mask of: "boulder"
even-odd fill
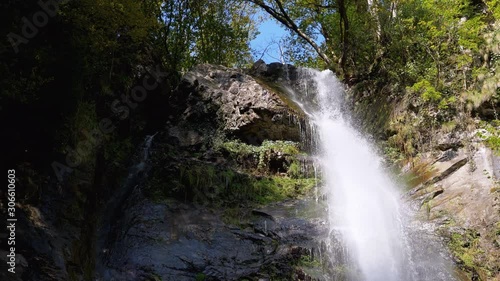
[[[204,64],[196,67],[184,75],[180,84],[172,96],[175,110],[179,111],[179,118],[175,127],[171,129],[171,136],[178,139],[180,144],[186,146],[197,144],[208,140],[220,132],[228,136],[235,137],[249,144],[260,144],[264,140],[285,140],[300,141],[299,118],[302,114],[289,105],[290,101],[286,98],[286,94],[270,87],[262,84],[252,77],[240,70],[217,66]],[[279,66],[267,66],[261,65],[258,69],[269,69],[262,72],[268,73],[270,67],[272,75],[277,75]]]

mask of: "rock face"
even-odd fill
[[[150,166],[144,181],[134,182],[134,191],[120,200],[114,199],[116,205],[108,204],[112,209],[123,210],[103,221],[102,225],[111,225],[101,228],[97,245],[96,280],[170,280],[174,281],[211,280],[273,280],[279,278],[286,280],[325,280],[319,266],[307,273],[308,267],[299,267],[301,257],[319,256],[326,246],[322,239],[327,237],[323,210],[311,213],[310,205],[319,209],[325,208],[313,200],[305,204],[303,199],[290,199],[278,203],[256,204],[255,197],[266,198],[260,192],[271,184],[273,190],[281,188],[274,180],[296,181],[289,188],[299,191],[307,176],[300,176],[299,165],[305,160],[292,158],[299,154],[299,145],[292,144],[301,138],[299,122],[304,121],[300,114],[287,103],[285,96],[242,71],[213,65],[199,65],[183,77],[171,100],[172,117],[164,132],[159,132],[153,144]],[[276,79],[282,75],[284,66],[270,65],[265,72],[252,74],[265,80]],[[296,163],[292,178],[286,173],[293,159]],[[245,190],[257,190],[253,184],[260,184],[258,191],[246,192]],[[234,145],[227,147],[220,143]]]
[[[196,67],[185,75],[173,96],[176,97],[176,107],[180,114],[180,119],[177,125],[170,129],[170,135],[178,140],[181,145],[186,146],[201,144],[209,138],[213,136],[215,131],[221,131],[228,135],[236,137],[249,144],[260,144],[264,140],[274,140],[283,139],[300,141],[300,133],[298,124],[300,113],[293,110],[283,100],[277,92],[259,83],[255,79],[239,70],[204,64]]]
[[[298,78],[297,68],[292,65],[287,64],[287,65],[275,62],[275,63],[266,64],[263,60],[258,60],[252,67],[249,72],[253,76],[260,77],[268,81],[278,81],[281,79],[286,79],[294,81]]]
[[[263,211],[253,212],[246,226],[240,227],[224,223],[219,213],[201,207],[183,203],[173,200],[167,203],[154,203],[136,193],[127,210],[117,226],[117,235],[107,249],[102,249],[102,266],[98,269],[99,275],[98,280],[173,280],[180,281],[203,280],[238,280],[245,278],[252,280],[270,280],[269,268],[273,268],[275,276],[286,276],[294,271],[293,261],[313,248],[321,248],[321,241],[313,237],[322,237],[326,232],[321,218],[296,218],[292,212],[285,214],[282,210],[292,207],[300,211],[300,202],[288,202],[289,206],[279,204],[268,207]]]
[[[448,148],[435,161],[432,167],[435,176],[422,185],[413,190],[413,197],[421,202],[423,215],[428,219],[438,224],[438,230],[449,239],[449,246],[459,265],[466,273],[464,278],[475,280],[500,280],[500,194],[498,186],[499,164],[500,158],[478,141],[473,144],[474,149],[471,155],[458,141],[448,145],[443,144],[440,146]]]
[[[264,164],[262,170],[274,171],[272,177],[288,168],[290,153],[280,153],[284,149],[296,148],[289,141],[300,141],[300,122],[304,121],[301,113],[275,88],[268,86],[242,71],[219,66],[201,65],[186,74],[167,104],[169,121],[153,142],[153,153],[149,154],[150,143],[129,158],[135,164],[129,169],[122,167],[103,173],[100,195],[92,189],[93,182],[88,180],[93,169],[75,169],[71,181],[60,183],[55,179],[48,179],[33,200],[20,200],[16,206],[16,264],[16,275],[9,273],[6,268],[7,250],[6,236],[2,236],[0,280],[194,280],[268,280],[279,277],[298,280],[313,280],[310,274],[296,268],[301,256],[309,256],[324,247],[319,238],[325,230],[322,217],[296,216],[302,201],[296,199],[265,207],[245,204],[244,200],[219,198],[217,206],[198,205],[185,195],[186,190],[174,190],[177,197],[159,199],[146,196],[145,184],[152,184],[153,173],[162,175],[165,167],[167,171],[156,185],[171,190],[182,185],[168,185],[183,180],[183,187],[197,186],[209,197],[224,193],[224,189],[232,189],[237,193],[243,193],[240,189],[253,188],[246,183],[255,183],[257,176],[227,160],[228,155],[215,150],[214,144],[223,139],[254,148],[265,140],[282,140],[280,148],[269,147],[257,157],[249,151],[252,165]],[[266,70],[252,75],[269,81],[281,77],[285,68],[278,64],[265,66]],[[230,222],[225,212],[244,209],[244,220]],[[193,165],[197,168],[188,176],[180,176]],[[30,186],[30,180],[19,181],[20,186]],[[273,185],[272,179],[265,179],[261,184]],[[303,185],[310,183],[309,179],[301,178]],[[215,182],[220,190],[212,193]],[[150,155],[154,157],[157,162],[150,162]],[[301,170],[296,165],[295,176]],[[299,189],[300,185],[292,185],[292,189]],[[29,174],[25,171],[18,170],[19,174]],[[0,201],[1,210],[7,209]],[[287,181],[295,180],[285,175]],[[320,274],[314,280],[322,280]],[[170,166],[176,173],[169,171]]]
[[[471,116],[476,116],[472,122],[456,119],[452,128],[431,129],[431,126],[424,125],[419,129],[416,124],[424,120],[422,107],[409,101],[395,99],[393,94],[401,92],[390,87],[378,89],[376,96],[377,87],[365,87],[362,83],[350,89],[353,111],[363,128],[389,147],[396,143],[403,157],[413,165],[405,180],[412,186],[419,184],[408,193],[421,212],[422,220],[437,224],[437,230],[447,241],[450,249],[464,275],[462,280],[500,280],[500,218],[499,207],[500,203],[499,180],[499,157],[492,152],[477,135],[489,136],[485,128],[471,135],[469,131],[473,126],[480,127],[479,121],[495,117],[489,103],[476,110]],[[387,157],[391,158],[391,152],[387,151]],[[403,170],[408,169],[409,164]]]

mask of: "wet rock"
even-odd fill
[[[271,215],[262,211],[256,210],[252,210],[252,214],[255,215],[270,219],[271,221],[275,221],[274,217]]]
[[[465,271],[464,275],[470,280],[477,278],[484,280],[495,280],[500,277],[498,273],[500,254],[500,248],[495,240],[498,236],[498,231],[500,208],[499,202],[500,195],[495,188],[498,184],[499,157],[493,153],[490,149],[479,143],[473,143],[475,149],[471,151],[462,148],[458,148],[454,157],[434,162],[433,167],[438,175],[429,181],[413,194],[417,201],[426,203],[422,209],[426,217],[439,226],[439,232],[453,244],[450,248],[453,252],[456,263]],[[457,242],[457,237],[469,237],[469,233],[474,233],[474,243]],[[464,166],[468,163],[473,164],[476,169],[468,169]]]
[[[276,276],[288,276],[292,271],[285,271],[292,262],[308,251],[307,248],[316,243],[320,233],[324,233],[324,226],[312,220],[279,216],[280,210],[274,210],[272,206],[267,210],[253,210],[254,216],[251,223],[252,227],[244,229],[225,224],[217,212],[172,200],[164,203],[154,203],[137,193],[129,199],[127,211],[121,220],[116,222],[114,232],[119,235],[109,240],[106,249],[100,253],[101,265],[97,266],[98,280],[138,280],[147,276],[156,276],[164,280],[195,280],[197,276],[202,275],[208,280],[238,280],[243,277],[258,276],[266,280],[265,270],[268,265],[285,272],[275,272]]]

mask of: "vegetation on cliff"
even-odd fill
[[[438,1],[281,1],[251,0],[291,30],[285,60],[301,65],[332,69],[350,85],[354,101],[360,104],[361,115],[366,115],[364,111],[374,111],[369,108],[374,103],[376,108],[389,104],[380,115],[375,112],[368,117],[369,129],[387,140],[388,145],[401,153],[403,157],[414,157],[421,152],[427,150],[438,141],[434,138],[437,131],[470,131],[474,125],[470,118],[479,115],[488,120],[497,119],[496,111],[500,79],[499,75],[500,35],[498,31],[500,4],[496,1],[487,0],[483,1],[456,0]]]
[[[391,105],[371,119],[377,120],[371,128],[385,139],[389,147],[406,158],[415,156],[435,143],[434,132],[468,130],[475,126],[469,117],[479,115],[487,121],[497,118],[499,37],[497,18],[500,13],[500,4],[496,0],[398,1],[368,1],[236,0],[228,1],[210,0],[193,2],[180,0],[146,2],[81,0],[48,5],[47,21],[38,27],[33,25],[33,15],[44,8],[33,2],[11,1],[2,4],[5,38],[2,42],[2,115],[19,116],[15,113],[30,110],[41,118],[22,116],[6,124],[6,128],[17,128],[18,134],[5,140],[15,148],[7,152],[7,159],[16,163],[29,162],[42,169],[47,168],[47,162],[32,159],[64,159],[86,136],[85,132],[92,132],[103,118],[110,118],[118,128],[104,138],[102,145],[93,146],[87,153],[78,153],[80,162],[91,171],[94,158],[100,158],[99,162],[110,163],[121,154],[126,155],[130,142],[137,143],[136,133],[151,131],[167,119],[156,110],[159,101],[167,101],[181,74],[198,63],[211,63],[242,67],[252,61],[248,43],[255,36],[257,20],[250,16],[259,9],[269,14],[291,31],[284,49],[283,60],[296,64],[332,69],[351,86],[353,98],[364,110],[375,102]],[[147,91],[148,97],[138,102],[128,97],[145,76],[151,86],[159,74],[163,75],[161,85]]]
[[[148,1],[121,0],[25,1],[3,1],[0,5],[3,38],[0,42],[0,117],[2,121],[4,162],[20,171],[19,204],[40,206],[44,202],[67,201],[53,205],[54,217],[65,215],[64,223],[76,228],[77,243],[68,242],[69,255],[63,259],[66,264],[76,264],[84,269],[69,268],[69,275],[91,277],[94,258],[92,237],[99,207],[115,193],[126,173],[135,147],[144,135],[162,129],[185,113],[174,106],[184,92],[175,90],[183,74],[202,62],[233,67],[247,67],[253,62],[249,42],[254,38],[259,19],[253,17],[257,12],[267,13],[290,31],[283,48],[283,61],[297,65],[331,69],[348,85],[354,111],[360,116],[368,130],[381,140],[387,156],[393,162],[413,166],[412,184],[428,183],[433,175],[420,160],[423,155],[438,148],[443,134],[460,135],[460,143],[449,146],[465,147],[469,163],[473,165],[471,141],[477,137],[496,152],[500,153],[500,129],[497,110],[500,100],[500,0],[393,0],[389,1],[303,0],[182,0]],[[244,200],[249,206],[302,196],[317,184],[311,175],[303,173],[304,154],[297,144],[284,139],[263,140],[260,136],[254,144],[231,138],[223,138],[201,149],[172,146],[161,149],[160,169],[154,171],[146,189],[150,197],[161,201],[170,196],[192,201],[201,193],[204,202],[228,208],[229,215]],[[498,268],[481,260],[476,233],[450,234],[450,246],[467,272],[486,270],[492,276]],[[498,194],[498,187],[493,186],[490,193]],[[267,82],[267,90],[273,90],[273,84]],[[223,165],[216,161],[217,157],[225,159]],[[249,112],[250,104],[241,111]]]

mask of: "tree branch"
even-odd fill
[[[262,0],[247,0],[259,6],[263,9],[270,15],[295,33],[304,40],[317,52],[320,57],[328,66],[332,66],[333,61],[329,56],[325,54],[312,38],[305,34],[289,16],[280,0],[274,0],[279,10],[279,11],[267,4]],[[337,58],[332,58],[337,62]]]

